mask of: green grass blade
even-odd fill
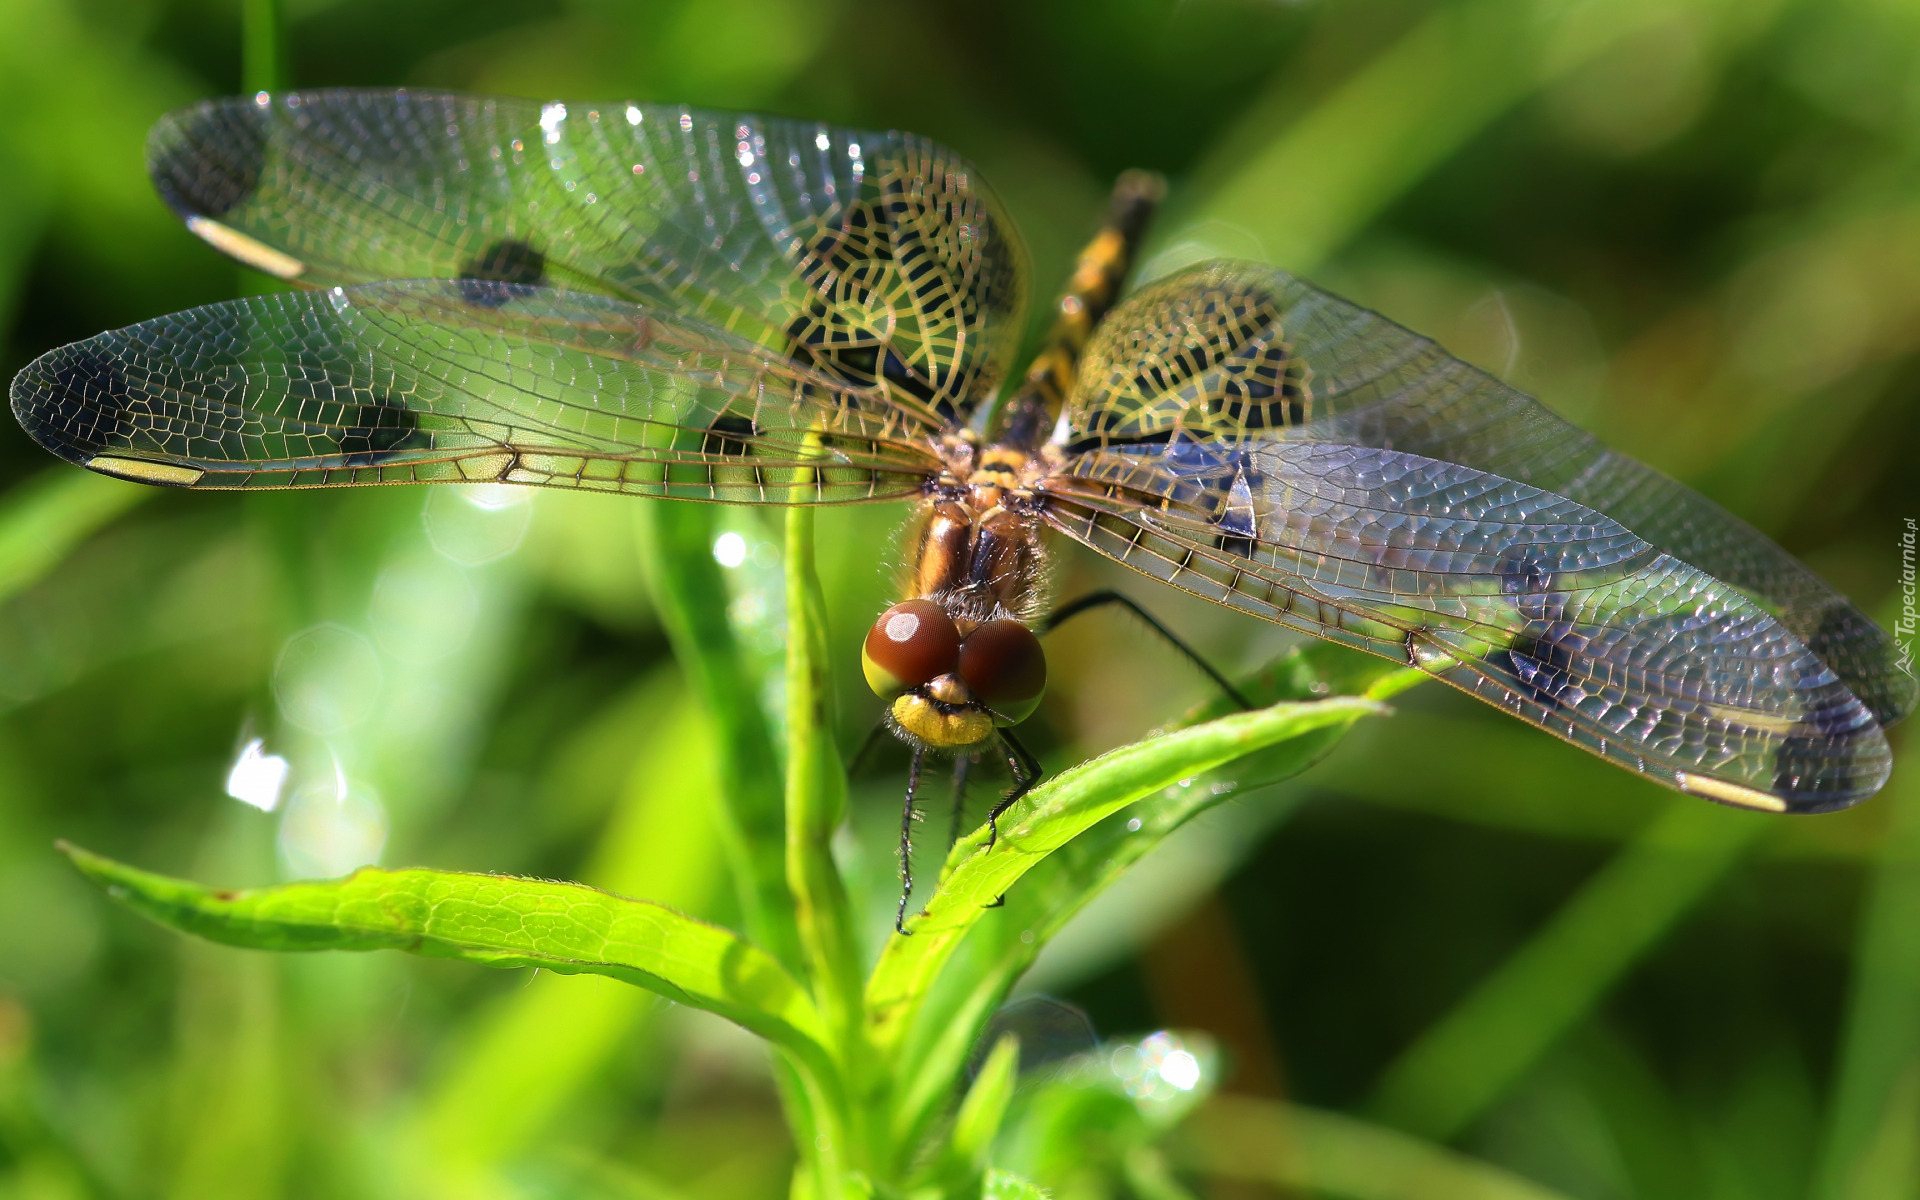
[[[1277,138],[1270,131],[1299,100],[1287,79],[1273,96],[1251,105],[1239,128],[1224,137],[1200,175],[1221,181],[1191,218],[1229,223],[1259,235],[1272,261],[1298,273],[1311,271],[1428,173],[1456,154],[1467,142],[1541,86],[1573,71],[1640,30],[1688,12],[1706,16],[1720,39],[1748,38],[1769,25],[1781,5],[1733,5],[1714,0],[1679,4],[1616,0],[1585,5],[1576,18],[1548,19],[1560,6],[1511,0],[1471,0],[1439,7],[1318,103]]]
[[[1568,1200],[1564,1195],[1498,1168],[1396,1131],[1335,1113],[1244,1097],[1224,1096],[1213,1099],[1184,1123],[1168,1142],[1168,1153],[1175,1165],[1209,1176],[1355,1200]]]
[[[1881,847],[1858,937],[1855,969],[1836,1086],[1813,1194],[1821,1200],[1862,1200],[1867,1197],[1913,1195],[1920,1180],[1920,1110],[1920,1028],[1913,1019],[1920,1010],[1920,771],[1911,757],[1913,736],[1906,736],[1892,781],[1880,801],[1893,807],[1891,827]]]
[[[296,883],[241,891],[218,890],[134,868],[63,842],[61,848],[82,872],[123,903],[161,924],[217,942],[256,949],[290,951],[393,949],[499,967],[535,966],[564,974],[597,974],[641,986],[681,1003],[715,1012],[791,1051],[814,1066],[824,1066],[823,1024],[809,997],[773,958],[733,933],[649,902],[631,900],[579,884],[420,869],[388,870],[365,868],[340,880]]]
[[[1533,937],[1388,1068],[1369,1108],[1382,1121],[1436,1140],[1448,1140],[1466,1129],[1515,1083],[1627,973],[1727,873],[1759,836],[1778,827],[1768,817],[1677,798],[1666,812],[1594,876]]]
[[[286,63],[287,59],[285,16],[281,0],[242,0],[242,89],[247,92],[278,91],[287,87]]]
[[[0,601],[13,596],[46,575],[89,536],[141,502],[159,493],[154,489],[61,465],[49,468],[13,488],[0,503]]]
[[[1222,718],[1196,727],[1121,748],[1048,780],[1001,819],[999,843],[989,852],[980,852],[987,835],[983,826],[955,846],[944,880],[924,912],[909,923],[912,936],[893,938],[885,948],[866,989],[869,1018],[876,1043],[888,1051],[898,1045],[935,976],[967,932],[1027,873],[1081,834],[1124,806],[1255,751],[1322,729],[1346,725],[1360,716],[1384,711],[1376,702],[1354,698],[1338,698],[1311,703],[1287,704]],[[995,920],[1006,925],[1008,914],[999,912]]]
[[[802,962],[786,881],[784,794],[779,762],[760,702],[757,682],[745,659],[728,618],[730,595],[713,556],[714,514],[709,505],[652,503],[638,506],[642,553],[663,625],[693,689],[712,716],[720,744],[721,829],[750,936],[793,971]]]
[[[1163,1154],[1155,1147],[1136,1147],[1122,1159],[1122,1174],[1130,1190],[1141,1200],[1197,1200],[1195,1194],[1183,1186],[1174,1176]]]

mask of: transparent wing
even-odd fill
[[[71,462],[145,482],[214,488],[331,486],[398,482],[506,482],[742,503],[847,502],[913,495],[937,464],[929,445],[942,423],[922,406],[853,387],[752,343],[686,318],[589,293],[474,281],[422,280],[260,296],[220,303],[103,334],[43,355],[14,378],[13,412],[36,442]]]
[[[1683,485],[1607,447],[1526,395],[1446,354],[1436,343],[1272,268],[1242,263],[1202,264],[1150,284],[1111,314],[1090,343],[1067,414],[1072,450],[1151,445],[1177,439],[1319,441],[1393,449],[1471,467],[1568,498],[1606,515],[1652,545],[1752,598],[1825,662],[1884,725],[1900,719],[1915,706],[1915,682],[1895,668],[1895,649],[1888,635],[1840,594],[1754,528]]]
[[[1459,464],[1375,447],[1290,442],[1195,442],[1181,438],[1165,446],[1123,446],[1085,452],[1051,486],[1049,521],[1066,534],[1129,566],[1225,605],[1313,634],[1406,661],[1580,746],[1675,786],[1721,801],[1772,810],[1818,811],[1845,806],[1876,792],[1891,771],[1888,745],[1876,716],[1795,634],[1743,593],[1643,540],[1609,517],[1570,499]]]
[[[970,164],[943,146],[909,133],[860,131],[816,123],[635,103],[550,103],[408,91],[329,90],[209,101],[162,118],[149,138],[149,169],[162,196],[209,243],[262,269],[320,287],[409,278],[473,278],[596,291],[697,317],[767,346],[795,347],[818,366],[857,386],[887,379],[951,415],[962,414],[1004,377],[1020,333],[1028,275],[1025,251],[1003,207]]]

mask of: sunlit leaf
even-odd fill
[[[403,1146],[420,1148],[421,1168],[444,1190],[480,1190],[486,1177],[528,1150],[599,1074],[608,1055],[638,1034],[656,1033],[641,1045],[655,1045],[662,1007],[646,993],[608,981],[577,981],[544,974],[524,988],[515,988],[477,1015],[461,1033],[445,1068],[427,1083],[419,1116],[400,1139]],[[717,765],[711,726],[670,669],[638,686],[635,702],[621,706],[616,733],[626,755],[625,761],[604,762],[598,738],[570,750],[615,773],[616,805],[581,876],[590,883],[681,909],[702,912],[724,885],[712,810]]]
[[[941,886],[922,914],[909,922],[910,935],[890,941],[868,983],[867,1002],[876,1040],[884,1048],[896,1045],[932,980],[967,930],[988,914],[1022,876],[1081,833],[1123,807],[1254,751],[1318,730],[1345,725],[1362,716],[1386,711],[1379,703],[1362,699],[1338,698],[1309,703],[1289,704],[1226,717],[1163,737],[1123,747],[1048,780],[1001,819],[999,840],[989,852],[982,849],[989,833],[982,827],[957,844]]]
[[[897,1072],[904,1083],[895,1119],[904,1136],[928,1119],[991,1014],[1043,947],[1077,913],[1177,829],[1202,812],[1262,784],[1290,776],[1317,761],[1349,730],[1342,720],[1299,734],[1150,794],[1103,819],[1031,869],[992,920],[977,923],[966,938],[958,965],[947,970],[923,999],[924,1007],[903,1038]],[[1424,677],[1371,656],[1323,643],[1295,648],[1241,685],[1255,703],[1298,702],[1317,695],[1350,695],[1377,702],[1398,693]],[[1231,705],[1215,699],[1193,713],[1195,720],[1217,716]],[[967,852],[957,846],[949,864],[958,864]]]
[[[818,1064],[823,1031],[815,1006],[775,960],[729,931],[692,919],[660,905],[627,899],[578,884],[426,870],[363,869],[341,880],[297,883],[231,892],[145,872],[64,843],[61,847],[80,870],[122,903],[162,924],[215,941],[255,949],[288,951],[393,949],[505,968],[534,966],[564,974],[597,974],[639,985],[676,1001],[715,1012]]]
[[[712,554],[715,526],[712,509],[705,505],[652,503],[638,509],[642,553],[658,609],[677,658],[716,726],[720,747],[721,829],[750,934],[789,968],[799,967],[799,947],[785,879],[784,818],[781,779],[756,680],[746,663],[728,617],[730,596]]]
[[[1003,1119],[1017,1079],[1020,1057],[1020,1043],[1017,1036],[1010,1034],[1001,1037],[991,1050],[968,1090],[956,1114],[949,1144],[952,1155],[961,1165],[976,1166],[990,1147]]]

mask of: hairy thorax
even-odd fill
[[[998,618],[1032,621],[1044,607],[1045,566],[1037,485],[1051,472],[1050,454],[1001,445],[981,445],[971,437],[956,435],[943,439],[940,450],[947,469],[930,484],[907,543],[910,548],[902,595],[933,599],[950,613],[965,634],[970,625]]]

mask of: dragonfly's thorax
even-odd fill
[[[1021,721],[1038,702],[1045,678],[1044,654],[1028,626],[1043,606],[1044,563],[1036,486],[1046,470],[1040,456],[1006,445],[981,445],[972,436],[956,435],[942,441],[943,472],[929,486],[909,537],[905,600],[880,615],[865,647],[869,679],[876,692],[889,699],[888,724],[899,735],[920,747],[947,748],[979,744],[998,726]]]
[[[963,631],[975,624],[997,618],[1032,619],[1041,604],[1044,567],[1037,500],[1032,489],[1043,469],[1039,456],[1004,445],[973,446],[968,443],[949,456],[945,473],[930,487],[912,535],[906,595],[932,599],[946,609]]]

